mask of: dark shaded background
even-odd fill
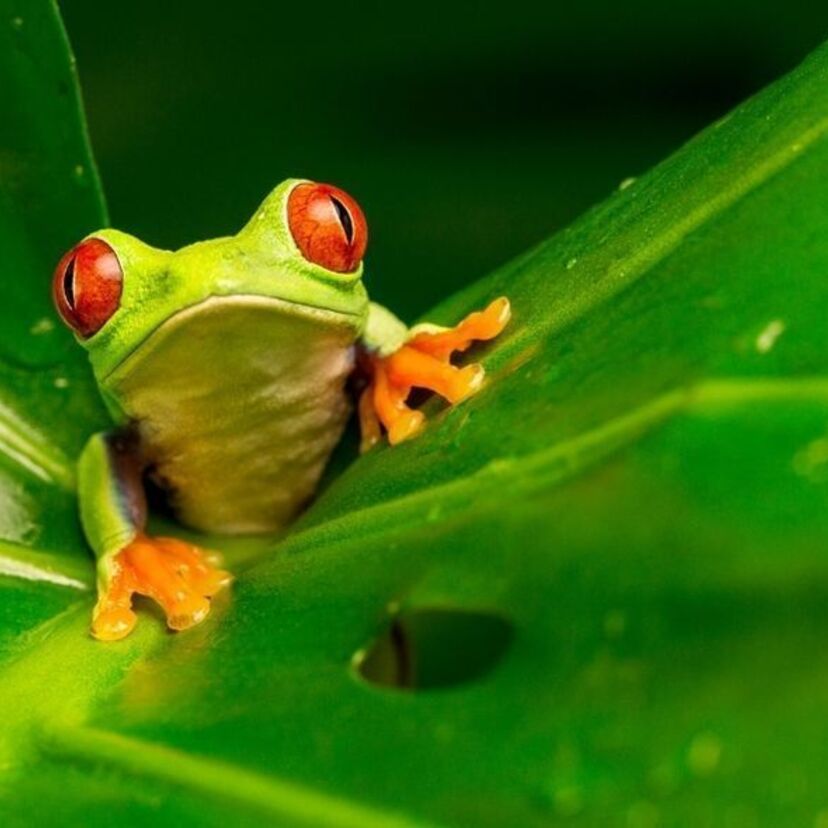
[[[182,0],[63,0],[61,6],[78,61],[93,141],[115,225],[159,246],[175,246],[237,230],[272,186],[290,175],[336,182],[357,197],[367,213],[371,230],[367,276],[370,293],[411,319],[446,295],[559,229],[629,176],[639,174],[732,106],[790,68],[828,35],[828,7],[736,2],[573,4],[510,2],[483,4],[426,0],[417,3],[277,2]]]

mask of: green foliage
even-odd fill
[[[593,0],[586,4],[513,0],[508,4],[436,0],[383,4],[318,0],[286,3],[234,0],[231,14],[222,0],[128,0],[61,0],[61,8],[78,59],[90,127],[115,226],[159,247],[175,247],[236,230],[273,185],[295,175],[336,183],[360,200],[370,223],[368,286],[372,296],[411,320],[439,301],[569,224],[589,206],[604,199],[623,178],[641,174],[704,126],[789,69],[821,42],[827,20],[823,4],[797,4],[796,13],[780,14],[779,5],[748,0],[625,0]]]
[[[202,824],[375,825],[624,825],[813,824],[824,813],[825,717],[828,558],[828,407],[826,302],[828,263],[828,53],[826,49],[548,242],[439,307],[429,318],[447,322],[503,292],[513,299],[515,322],[496,346],[479,351],[491,378],[482,394],[450,412],[430,401],[431,426],[416,442],[375,451],[348,466],[285,539],[223,544],[231,556],[257,556],[201,628],[170,635],[148,608],[134,636],[110,647],[88,639],[92,568],[72,514],[70,459],[102,416],[86,371],[67,336],[45,325],[50,267],[65,245],[104,220],[86,148],[65,43],[50,5],[1,1],[0,19],[24,21],[0,32],[4,112],[0,226],[5,284],[14,298],[3,305],[0,428],[2,598],[0,602],[0,816],[4,825]]]

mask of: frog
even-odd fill
[[[411,404],[412,390],[423,389],[456,406],[483,388],[485,371],[479,362],[461,366],[452,359],[473,344],[497,338],[511,318],[508,298],[499,296],[452,327],[423,323],[409,327],[387,308],[370,300],[363,278],[369,228],[361,207],[348,193],[332,185],[294,177],[274,188],[238,233],[167,251],[111,227],[88,234],[58,261],[51,287],[57,312],[84,350],[112,426],[90,436],[77,460],[77,494],[81,529],[96,560],[97,599],[92,614],[90,633],[101,642],[124,639],[137,625],[136,594],[159,604],[170,631],[182,631],[199,624],[208,616],[213,598],[233,581],[218,554],[181,538],[151,535],[148,530],[148,491],[161,493],[181,526],[214,536],[282,533],[312,499],[354,408],[358,411],[362,452],[385,440],[393,447],[416,436],[426,428],[426,414]],[[355,375],[361,378],[362,388],[353,393]]]

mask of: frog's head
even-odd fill
[[[368,300],[362,281],[362,259],[367,245],[367,225],[361,209],[351,197],[333,186],[293,179],[281,183],[264,201],[248,224],[235,236],[197,243],[175,251],[158,250],[120,231],[106,229],[89,235],[60,260],[53,281],[53,293],[58,312],[89,353],[98,378],[105,377],[162,325],[178,313],[212,300],[236,299],[240,301],[275,300],[284,312],[316,314],[323,325],[329,319],[341,325],[344,318],[357,332],[361,330],[367,314]]]

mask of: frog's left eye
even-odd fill
[[[367,244],[367,224],[363,213],[356,201],[344,191],[330,185],[306,182],[295,186],[288,199],[288,223],[295,242],[306,259],[331,271],[345,273],[356,270],[364,255]]]
[[[58,311],[65,322],[82,337],[90,337],[102,327],[119,308],[123,284],[123,270],[115,252],[106,242],[96,238],[87,238],[65,254],[58,264],[53,279],[53,297]]]

